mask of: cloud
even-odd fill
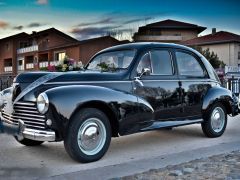
[[[22,30],[24,26],[20,25],[19,26],[15,26],[11,29],[16,30]]]
[[[76,26],[80,27],[88,26],[95,25],[108,24],[112,24],[116,22],[111,18],[106,18],[104,19],[92,22],[86,23],[81,23]]]
[[[47,24],[35,22],[33,22],[27,25],[18,25],[11,27],[13,30],[21,30],[25,28],[35,28],[46,25]]]
[[[110,30],[110,28],[108,27],[101,27],[103,28],[97,27],[88,27],[86,28],[75,28],[70,31],[72,33],[78,36],[79,37],[89,37],[99,35],[106,35]]]
[[[39,27],[44,25],[46,25],[41,23],[35,22],[31,23],[26,26],[29,28]]]
[[[4,21],[1,21],[0,19],[0,29],[6,29],[9,25],[10,24]]]
[[[73,28],[70,32],[74,34],[76,37],[77,38],[81,40],[86,39],[88,39],[94,37],[110,35],[116,36],[114,35],[119,34],[127,32],[131,32],[133,30],[131,29],[119,29],[123,26],[118,25],[120,26],[113,26],[95,27],[77,28]]]
[[[48,0],[37,0],[35,3],[38,5],[47,5],[49,3]]]
[[[153,19],[152,17],[147,17],[143,18],[139,18],[127,20],[122,23],[124,24],[129,24],[138,22],[145,21]]]

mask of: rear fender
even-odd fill
[[[202,108],[203,115],[205,115],[211,106],[217,102],[221,102],[225,107],[227,111],[227,114],[234,114],[235,112],[235,103],[232,94],[232,92],[227,89],[222,87],[216,87],[218,86],[209,89],[204,97],[203,101]]]

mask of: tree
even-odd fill
[[[211,53],[209,48],[208,48],[204,50],[200,47],[195,47],[195,49],[201,53],[210,63],[213,67],[213,68],[217,69],[218,68],[224,68],[226,64],[223,61],[219,60],[219,58],[216,53],[215,54],[212,50]]]

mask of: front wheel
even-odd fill
[[[75,160],[83,163],[96,161],[103,157],[108,149],[111,139],[111,127],[108,119],[106,115],[101,111],[97,109],[93,108],[85,108],[78,112],[73,118],[69,126],[67,134],[64,140],[64,145],[66,150],[71,157]]]
[[[225,107],[220,103],[216,103],[216,104],[212,106],[208,112],[208,113],[204,119],[204,122],[200,125],[202,125],[202,129],[204,133],[207,137],[215,138],[216,137],[220,137],[224,132],[226,128],[227,122],[227,116]]]

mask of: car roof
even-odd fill
[[[138,42],[136,43],[130,43],[119,45],[104,49],[105,50],[100,51],[100,53],[107,51],[111,51],[127,49],[135,49],[140,50],[146,48],[154,48],[161,47],[172,48],[176,48],[188,50],[196,52],[194,51],[196,50],[192,50],[194,49],[178,44],[170,43],[166,43],[150,42]]]
[[[112,51],[122,50],[133,49],[140,51],[145,49],[146,48],[173,48],[177,49],[186,50],[192,52],[200,57],[201,60],[204,64],[208,72],[211,79],[216,79],[214,74],[213,69],[208,60],[201,54],[196,50],[186,46],[178,44],[170,43],[151,42],[138,42],[136,43],[129,43],[115,46],[108,48],[105,49],[97,53],[94,57],[102,53]]]

